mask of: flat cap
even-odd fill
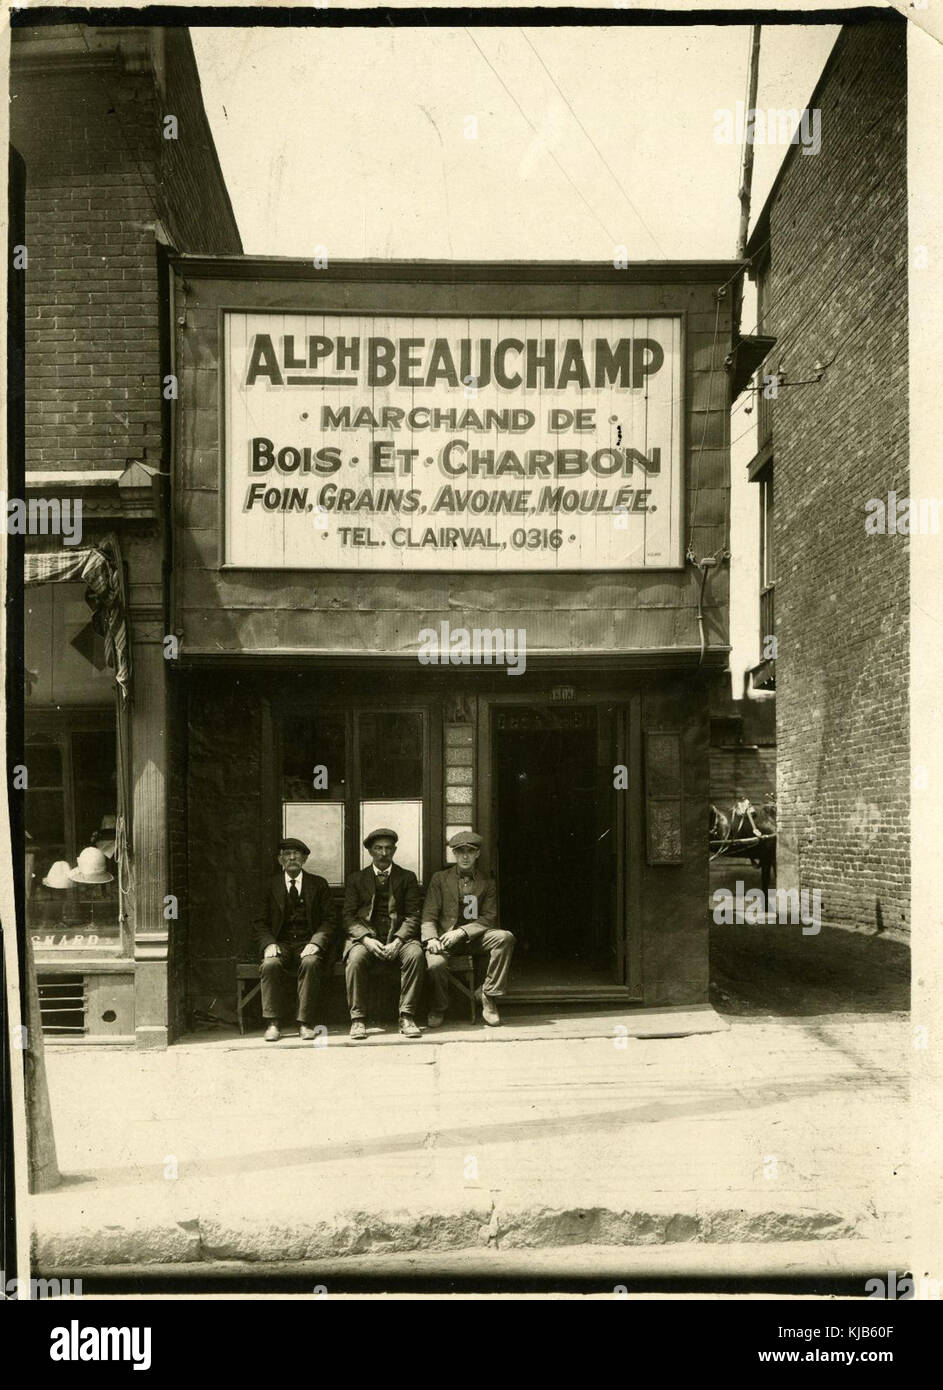
[[[281,839],[278,845],[278,853],[290,850],[296,850],[302,853],[306,858],[310,856],[311,851],[307,845],[299,839],[290,837]]]
[[[447,843],[449,848],[454,850],[463,847],[468,847],[476,849],[480,848],[483,842],[483,838],[475,832],[471,831],[459,831],[454,834]]]
[[[374,840],[382,837],[391,838],[394,842],[398,842],[398,835],[395,830],[385,827],[381,827],[370,831],[363,841],[364,848],[369,849]]]

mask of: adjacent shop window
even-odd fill
[[[122,949],[115,844],[117,805],[116,741],[113,712],[83,712],[73,719],[61,713],[28,729],[25,759],[28,778],[26,793],[26,830],[27,920],[35,948],[42,952],[120,953]]]

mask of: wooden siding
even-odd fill
[[[230,276],[223,264],[216,275],[204,259],[197,274],[183,260],[175,271],[175,366],[181,392],[176,411],[174,478],[175,566],[175,629],[181,632],[183,657],[234,653],[408,656],[416,652],[418,629],[447,621],[453,626],[526,627],[528,653],[616,653],[688,651],[698,648],[695,577],[692,570],[575,573],[379,573],[223,570],[220,566],[220,310],[226,308],[494,315],[683,315],[684,352],[684,536],[687,540],[697,478],[695,549],[699,555],[712,554],[724,543],[729,506],[729,427],[725,358],[730,338],[729,298],[716,315],[715,286],[731,277],[733,265],[704,268],[704,281],[691,281],[691,267],[664,267],[664,282],[633,282],[631,269],[601,280],[599,267],[555,267],[543,282],[498,282],[484,278],[456,283],[409,280],[401,267],[390,267],[390,279],[356,278],[354,270],[314,272],[301,279],[296,262],[283,278]],[[723,567],[714,572],[705,597],[708,644],[722,649],[728,642],[728,576]],[[581,269],[592,270],[592,278],[580,279]]]

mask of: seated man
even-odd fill
[[[494,1000],[504,994],[515,942],[513,934],[497,927],[497,896],[494,881],[479,873],[477,865],[483,838],[474,832],[457,832],[448,843],[456,858],[456,864],[433,875],[422,911],[421,938],[427,953],[427,964],[431,993],[431,1002],[427,1022],[431,1029],[441,1025],[448,1006],[448,955],[455,950],[476,956],[488,953],[488,966],[483,986],[475,994],[481,1000],[483,1021],[492,1027],[500,1024],[500,1015]]]
[[[323,877],[301,870],[310,853],[308,846],[296,838],[281,839],[278,848],[279,873],[273,875],[253,926],[262,956],[260,967],[263,1017],[268,1021],[265,1041],[277,1041],[281,1037],[281,1021],[297,1016],[301,1038],[311,1041],[315,1036],[316,1009],[320,988],[330,963],[330,947],[336,923],[329,885]]]
[[[421,1031],[414,1022],[425,979],[425,958],[418,940],[421,894],[415,874],[392,862],[398,838],[394,830],[380,828],[370,832],[363,842],[374,863],[350,876],[346,883],[342,918],[347,937],[344,952],[347,994],[351,1020],[350,1037],[355,1040],[366,1039],[367,991],[370,974],[383,969],[400,971],[399,1031],[408,1038],[421,1038]]]

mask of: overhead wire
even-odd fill
[[[467,27],[463,27],[465,32],[480,55],[510,98],[535,136],[539,137],[539,132],[513,93]],[[547,152],[583,203],[610,240],[614,247],[617,243],[617,238],[605,224],[552,150],[548,148]]]
[[[654,233],[650,229],[616,173],[575,111],[566,95],[536,47],[523,28],[519,28],[520,33],[534,53],[552,83],[561,97],[570,113],[590,143],[641,225],[664,259],[669,259]]]

